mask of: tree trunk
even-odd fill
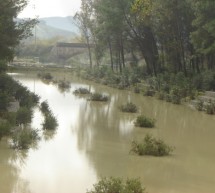
[[[109,50],[110,54],[111,66],[112,71],[114,71],[113,62],[113,57],[112,50],[112,46],[109,38],[108,42]]]
[[[120,45],[121,55],[123,68],[125,68],[125,63],[124,50],[124,46],[123,42],[122,35],[120,35]]]
[[[86,41],[87,39],[87,45],[89,57],[90,63],[90,68],[92,68],[92,59],[91,48],[89,42],[89,38],[87,36]]]

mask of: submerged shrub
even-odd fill
[[[54,117],[55,116],[50,113],[46,113],[48,114],[45,114],[45,118],[43,123],[42,124],[44,130],[55,130],[57,128],[58,124],[57,119]]]
[[[109,97],[108,99],[108,96],[100,93],[92,93],[90,97],[90,100],[93,101],[108,101]]]
[[[143,188],[139,179],[127,179],[126,182],[123,182],[122,179],[118,178],[114,178],[113,177],[109,178],[105,178],[101,179],[98,183],[94,184],[94,186],[92,190],[86,192],[89,193],[144,193],[145,191],[145,189]]]
[[[47,101],[43,101],[40,106],[40,109],[42,113],[49,113],[50,111],[50,109]]]
[[[33,117],[33,113],[32,110],[25,107],[21,107],[17,112],[16,117],[16,122],[18,125],[22,124],[27,125],[25,124],[31,123],[32,117]]]
[[[140,88],[136,86],[134,88],[134,93],[135,93],[139,94],[140,92]]]
[[[139,155],[144,155],[161,156],[165,156],[170,154],[173,150],[173,148],[164,143],[164,141],[160,139],[156,139],[152,137],[153,136],[147,134],[144,139],[142,143],[136,142],[138,141],[133,141],[132,144],[131,152],[133,152]]]
[[[122,112],[128,112],[133,113],[137,112],[137,106],[131,102],[126,103],[128,104],[122,105],[119,107]]]
[[[139,115],[141,116],[138,116],[135,122],[135,126],[140,127],[142,127],[151,128],[155,126],[155,120],[147,117],[143,115]]]
[[[89,89],[83,88],[81,87],[77,89],[72,93],[77,94],[90,94],[90,93]]]
[[[159,100],[164,100],[165,98],[165,93],[163,92],[158,92],[157,95],[156,95]]]
[[[207,105],[206,103],[205,110],[206,108],[206,113],[208,114],[212,114],[210,115],[215,114],[215,104],[211,102],[210,101]]]
[[[174,104],[180,104],[181,102],[181,90],[177,87],[173,87],[171,91],[170,90],[171,102]]]
[[[59,88],[64,89],[69,89],[71,86],[69,82],[61,80],[60,82],[59,80],[58,86]]]
[[[198,100],[195,106],[198,111],[203,111],[204,105],[204,104],[203,100]]]
[[[172,98],[170,94],[166,94],[165,97],[166,102],[171,102],[172,100]]]
[[[39,77],[45,80],[49,80],[49,81],[53,79],[53,76],[49,73],[38,73],[38,77]]]
[[[11,126],[12,125],[16,125],[16,112],[2,112],[4,113],[0,115],[1,118],[9,122]]]
[[[39,140],[39,135],[37,130],[25,129],[21,130],[16,131],[12,137],[12,147],[16,149],[28,149],[30,145],[31,145],[38,140]]]
[[[15,95],[16,101],[17,99],[20,103],[20,106],[24,107],[28,107],[29,108],[33,107],[38,104],[39,100],[39,96],[35,94],[30,92],[27,88],[20,85],[19,85],[17,90],[16,91]]]
[[[151,88],[147,88],[144,92],[144,96],[154,96],[155,95],[155,91],[152,89]]]

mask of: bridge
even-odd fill
[[[51,52],[56,58],[65,60],[76,55],[78,55],[87,51],[87,44],[83,43],[71,43],[59,42],[53,47]]]

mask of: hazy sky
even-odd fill
[[[21,18],[31,17],[39,16],[39,18],[46,17],[61,16],[63,17],[68,16],[72,16],[79,10],[81,2],[81,0],[29,0],[29,4],[28,5],[18,17]]]

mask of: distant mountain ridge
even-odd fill
[[[77,34],[79,33],[79,29],[78,28],[75,24],[75,22],[72,16],[67,16],[69,17],[53,17],[41,18],[38,20],[46,23],[46,25],[56,28],[67,31],[73,32]]]
[[[78,27],[75,25],[73,17],[69,16],[67,17],[56,17],[38,18],[39,22],[32,30],[33,37],[28,38],[26,41],[31,42],[34,38],[35,40],[35,33],[36,35],[36,39],[45,40],[51,39],[57,37],[64,41],[70,40],[76,36],[80,34]],[[20,20],[19,18],[18,21]]]
[[[36,32],[36,37],[39,39],[51,39],[55,37],[61,37],[63,39],[67,39],[72,38],[78,35],[75,32],[63,30],[59,28],[53,27],[49,25],[47,25],[47,23],[43,21],[40,21],[39,24],[36,25],[36,30],[34,27],[33,32],[34,35]]]

